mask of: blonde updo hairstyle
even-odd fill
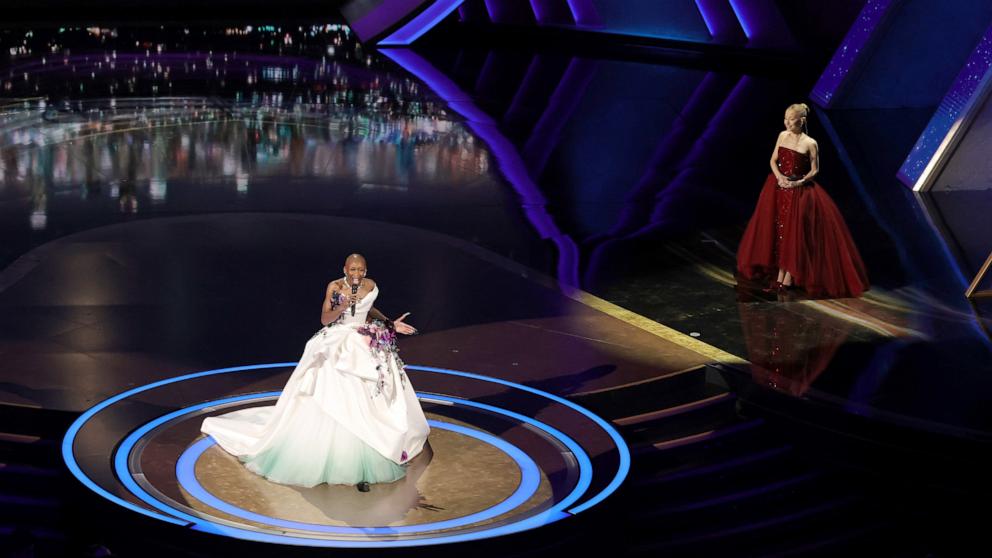
[[[799,115],[801,119],[801,123],[802,129],[804,133],[808,133],[807,122],[807,117],[809,113],[809,107],[804,103],[797,103],[791,105],[787,108],[787,112],[793,112]]]

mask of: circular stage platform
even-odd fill
[[[603,419],[567,400],[521,384],[465,372],[420,366],[406,366],[432,428],[427,448],[407,465],[407,476],[393,483],[373,485],[367,494],[350,486],[325,484],[310,488],[276,484],[247,471],[237,460],[199,432],[203,418],[245,407],[272,405],[295,363],[277,363],[226,368],[188,374],[131,389],[90,408],[72,425],[63,442],[63,456],[71,472],[90,489],[113,502],[145,516],[203,532],[253,541],[309,546],[346,547],[416,546],[482,539],[537,528],[592,508],[618,488],[628,473],[631,454],[619,434]]]

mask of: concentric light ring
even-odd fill
[[[186,526],[194,530],[249,540],[284,544],[329,547],[383,547],[420,546],[483,539],[540,527],[588,509],[617,489],[629,472],[630,460],[629,450],[617,431],[604,420],[584,408],[555,395],[510,381],[455,370],[409,365],[407,369],[459,376],[499,384],[543,397],[570,408],[593,421],[608,434],[615,444],[619,457],[618,471],[607,486],[578,506],[567,509],[580,500],[591,484],[592,465],[587,455],[576,442],[557,429],[515,412],[468,400],[434,394],[422,394],[422,398],[472,407],[504,415],[535,426],[569,448],[579,462],[579,480],[577,485],[565,498],[546,510],[513,523],[497,525],[491,528],[436,537],[382,541],[365,541],[294,537],[286,535],[254,531],[230,525],[211,522],[171,508],[164,509],[144,499],[159,511],[150,510],[113,494],[97,484],[83,472],[73,454],[73,445],[82,427],[99,412],[131,396],[166,385],[212,375],[262,369],[295,367],[297,363],[273,363],[224,368],[193,373],[163,380],[129,390],[105,400],[83,413],[69,428],[62,445],[63,457],[70,471],[86,486],[103,497],[131,510],[169,523]],[[144,425],[130,435],[127,451],[118,451],[114,458],[114,466],[120,473],[122,465],[127,470],[128,455],[140,436],[136,436],[140,430],[145,434],[156,426],[185,414],[219,403],[214,401],[184,408],[162,416]],[[119,476],[122,483],[139,498],[145,493],[129,474]],[[225,399],[227,403],[262,397],[257,393]]]

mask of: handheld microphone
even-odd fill
[[[357,294],[359,287],[359,283],[352,281],[352,293],[353,295]],[[356,316],[356,305],[354,301],[351,306],[351,316]]]

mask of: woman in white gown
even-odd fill
[[[405,476],[404,465],[423,451],[430,429],[395,348],[396,333],[411,334],[417,331],[403,320],[406,314],[392,322],[372,307],[379,292],[376,283],[367,277],[364,257],[353,253],[345,262],[345,277],[328,284],[321,314],[322,328],[307,342],[303,355],[274,406],[249,408],[204,420],[200,430],[213,438],[220,447],[239,458],[248,469],[275,482],[309,487],[322,483],[357,485],[360,491],[368,491],[370,483],[389,483]]]

